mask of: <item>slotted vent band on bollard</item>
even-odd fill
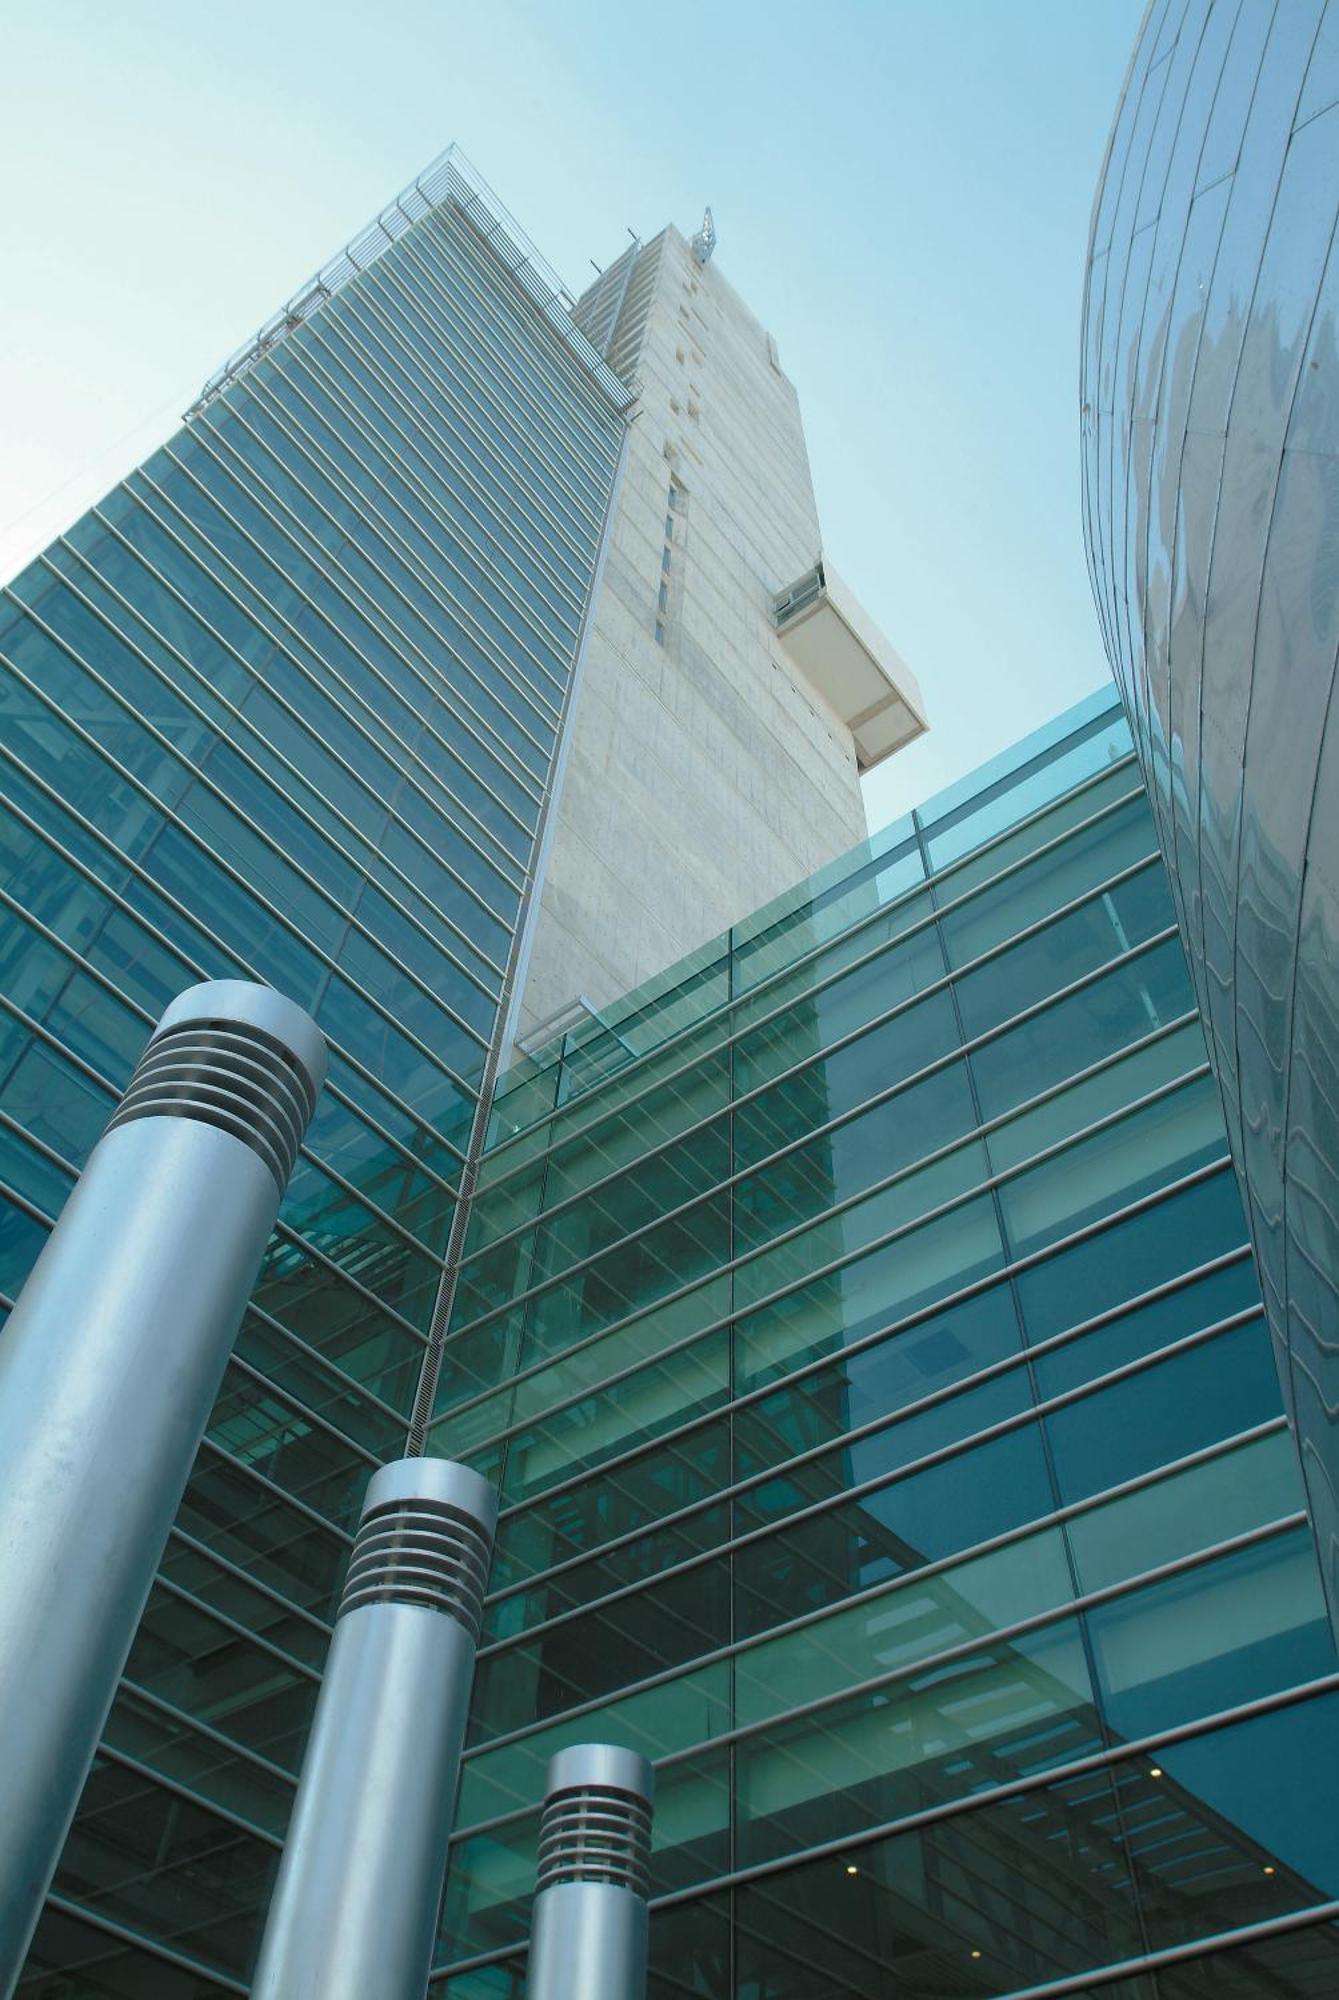
[[[646,1800],[624,1791],[598,1786],[583,1786],[549,1795],[541,1820],[536,1893],[562,1883],[606,1883],[629,1889],[644,1898],[648,1893],[652,1813]]]
[[[305,1070],[281,1043],[248,1022],[198,1021],[165,1030],[150,1042],[107,1130],[150,1116],[176,1116],[212,1125],[238,1137],[263,1159],[283,1191],[288,1181],[316,1098]]]
[[[473,1519],[450,1506],[421,1499],[395,1499],[369,1511],[360,1522],[339,1608],[339,1617],[361,1605],[380,1602],[420,1604],[454,1618],[477,1642],[491,1553],[490,1543]]]

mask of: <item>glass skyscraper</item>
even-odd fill
[[[480,1097],[488,1081],[623,442],[629,393],[573,324],[536,255],[459,156],[446,155],[211,382],[182,431],[11,583],[0,610],[0,836],[4,843],[1,1290],[13,1298],[166,1001],[199,977],[260,977],[310,1009],[330,1039],[331,1071],[79,1813],[25,1991],[151,1995],[243,1990],[291,1787],[289,1771],[310,1714],[348,1540],[345,1526],[375,1465],[406,1450]]]
[[[31,2000],[206,2000],[247,1991],[362,1493],[375,1465],[422,1446],[496,1478],[503,1506],[432,1992],[456,2000],[520,1996],[544,1760],[568,1741],[625,1742],[657,1761],[652,1993],[741,2000],[1113,1993],[1120,2000],[1329,1995],[1339,1983],[1334,1813],[1339,1672],[1218,1100],[1130,733],[1114,692],[1096,697],[887,831],[847,852],[858,771],[923,727],[913,682],[827,565],[777,345],[677,231],[636,247],[575,307],[471,169],[446,155],[213,379],[180,433],[15,581],[0,611],[3,782],[4,1292],[14,1296],[166,1000],[200,976],[260,976],[311,1009],[330,1037],[333,1065],[19,1990]],[[565,998],[563,1032],[516,1031],[536,927],[545,1000]],[[761,909],[703,941],[746,883]],[[770,901],[802,852],[827,864]],[[589,949],[595,992],[560,985]]]

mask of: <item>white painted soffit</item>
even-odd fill
[[[926,731],[928,725],[920,689],[911,671],[826,558],[775,599],[776,634],[789,662],[815,689],[852,732],[859,771],[867,771]]]

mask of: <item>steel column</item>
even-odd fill
[[[497,1507],[495,1490],[471,1468],[440,1459],[405,1458],[380,1469],[369,1482],[251,1995],[261,2000],[423,2000],[432,1958]]]
[[[267,987],[230,979],[191,987],[167,1008],[26,1283],[0,1340],[0,1712],[3,1809],[0,1813],[0,1994],[13,1991],[216,1394],[326,1070],[325,1040],[306,1012]]]

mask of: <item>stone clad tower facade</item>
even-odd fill
[[[821,561],[821,539],[797,396],[780,365],[777,344],[720,272],[673,226],[644,245],[632,243],[577,304],[575,319],[621,379],[634,382],[639,394],[593,611],[516,1026],[521,1041],[623,995],[845,850],[866,831],[859,774],[925,727],[917,687],[889,646],[866,627],[865,683],[807,670],[778,632],[776,597]],[[872,707],[887,727],[871,735],[864,711]]]

